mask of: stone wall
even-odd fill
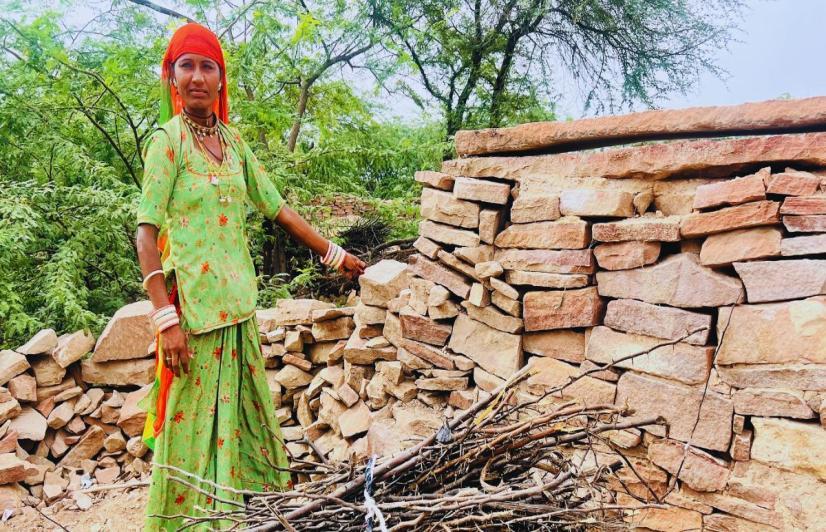
[[[826,191],[826,133],[803,130],[826,129],[826,97],[731,107],[660,111],[563,123],[529,124],[506,129],[458,133],[459,154],[478,155],[445,162],[441,172],[419,172],[416,177],[423,184],[419,252],[410,262],[412,301],[421,302],[428,290],[445,287],[459,306],[446,344],[450,353],[460,353],[476,363],[470,384],[484,390],[529,362],[535,367],[522,392],[536,397],[586,373],[556,395],[557,399],[628,406],[636,417],[663,416],[668,425],[612,434],[603,451],[622,450],[636,470],[620,472],[617,501],[627,504],[665,501],[668,509],[643,509],[626,517],[636,525],[659,530],[707,529],[712,530],[815,529],[826,520]],[[424,305],[411,303],[398,316],[440,328],[451,322]],[[677,139],[681,136],[724,136],[728,138]],[[568,150],[561,153],[536,154],[536,150]],[[629,147],[604,145],[646,141]]]

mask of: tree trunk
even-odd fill
[[[306,111],[307,102],[309,98],[310,84],[307,80],[302,80],[300,87],[300,93],[295,117],[291,129],[287,147],[289,152],[294,152],[297,143],[297,139],[301,128],[303,117]]]

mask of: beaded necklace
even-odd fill
[[[228,159],[228,154],[227,145],[216,118],[215,125],[208,128],[196,124],[184,114],[184,120],[193,135],[196,143],[206,159],[210,184],[217,187],[219,198],[219,202],[223,204],[231,203],[232,199],[231,196],[224,186],[223,180],[219,176]],[[217,135],[223,157],[221,163],[217,164],[212,151],[207,148],[203,140],[205,136],[212,136]],[[202,130],[214,130],[211,134]]]

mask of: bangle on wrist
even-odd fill
[[[142,283],[144,290],[147,290],[147,284],[150,279],[154,276],[159,274],[163,274],[163,270],[162,269],[158,269],[153,271],[146,275],[143,280]]]

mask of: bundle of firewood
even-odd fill
[[[619,419],[628,413],[615,406],[562,403],[552,397],[553,391],[531,402],[516,401],[516,383],[529,375],[530,368],[524,368],[488,397],[473,404],[465,413],[405,451],[357,466],[343,463],[314,464],[315,480],[300,484],[288,492],[251,493],[247,507],[194,519],[190,524],[226,518],[227,523],[257,531],[278,530],[364,530],[366,524],[376,530],[466,530],[499,529],[518,530],[583,529],[592,525],[604,528],[622,527],[622,505],[617,503],[608,486],[619,480],[616,472],[627,462],[611,439],[632,428],[659,423],[658,419]],[[193,487],[193,475],[172,468],[174,477]]]

